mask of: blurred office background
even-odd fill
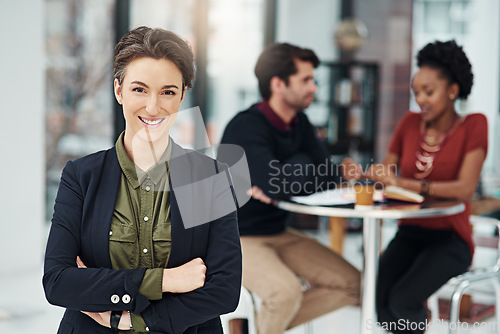
[[[126,30],[141,25],[171,29],[190,42],[196,54],[197,80],[181,108],[186,110],[173,133],[174,138],[189,146],[203,145],[207,143],[196,134],[202,119],[210,144],[217,144],[229,119],[260,99],[253,70],[257,57],[266,45],[275,41],[286,42],[314,49],[323,63],[316,72],[319,89],[316,100],[307,113],[333,155],[339,158],[349,153],[367,163],[382,158],[397,120],[410,108],[417,109],[408,86],[415,69],[414,56],[422,46],[431,41],[454,39],[463,46],[471,61],[475,77],[472,93],[467,103],[458,103],[457,108],[463,113],[479,111],[488,117],[490,148],[482,176],[484,194],[499,197],[500,173],[500,2],[496,0],[135,0],[34,0],[14,1],[0,0],[0,30],[2,36],[0,58],[0,108],[3,121],[0,170],[3,176],[0,204],[2,211],[0,242],[0,329],[14,319],[33,314],[43,317],[48,304],[42,299],[41,280],[44,248],[61,171],[66,161],[113,145],[123,126],[123,119],[112,92],[112,65],[114,44]],[[341,31],[339,27],[347,22],[356,29],[354,35]],[[20,326],[15,333],[30,333],[29,329]],[[51,330],[36,333],[53,333],[58,323],[56,318]],[[342,46],[342,42],[352,42],[354,47]]]

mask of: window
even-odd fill
[[[417,52],[428,43],[437,40],[443,41],[453,39],[460,45],[462,45],[471,63],[474,76],[474,83],[471,94],[466,102],[460,101],[456,104],[457,111],[461,113],[481,112],[485,114],[488,119],[489,131],[489,142],[488,155],[483,168],[482,179],[486,194],[491,195],[498,191],[496,187],[500,186],[500,135],[497,130],[500,125],[499,102],[500,82],[499,78],[500,70],[500,2],[496,0],[471,1],[467,0],[414,0],[413,34],[413,59],[415,65],[415,58]],[[411,105],[411,110],[419,110],[412,96]],[[417,66],[413,65],[414,73]]]
[[[114,44],[114,32],[112,23],[114,0],[46,0],[45,24],[46,30],[46,152],[46,173],[47,221],[50,219],[62,169],[67,161],[111,146],[113,121],[112,110],[112,60]]]
[[[442,33],[459,34],[468,34],[468,25],[469,27],[467,16],[470,5],[470,0],[415,0],[415,16],[422,23],[414,27],[422,32],[429,34],[438,34]]]

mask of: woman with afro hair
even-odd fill
[[[466,99],[471,91],[473,80],[470,62],[461,47],[453,41],[442,42],[436,41],[425,46],[417,55],[418,70],[410,83],[416,102],[421,110],[417,112],[409,111],[401,119],[392,137],[387,154],[382,163],[373,165],[367,172],[368,176],[387,185],[394,185],[420,193],[428,199],[458,199],[465,202],[465,211],[452,216],[420,219],[403,219],[398,222],[398,231],[381,257],[377,287],[377,303],[378,321],[384,329],[394,333],[423,333],[426,328],[427,311],[425,304],[427,298],[451,278],[466,271],[471,263],[474,247],[470,222],[470,200],[475,191],[487,152],[487,121],[484,115],[478,113],[461,115],[455,109],[455,99]]]

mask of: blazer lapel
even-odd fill
[[[109,251],[109,232],[117,195],[121,173],[120,172],[120,166],[116,154],[116,148],[111,148],[106,154],[98,187],[95,200],[95,208],[92,226],[92,241],[94,260],[97,267],[113,268],[112,267]]]
[[[172,235],[171,252],[168,267],[174,267],[179,266],[187,262],[190,258],[191,249],[193,238],[193,228],[185,229],[174,189],[176,187],[172,185],[172,180],[176,181],[180,179],[182,174],[184,180],[186,175],[191,175],[191,167],[187,159],[185,159],[186,154],[185,150],[174,142],[173,143],[172,152],[170,162],[175,159],[175,163],[169,163],[170,177],[170,188],[171,194],[170,198],[171,212],[171,229]]]

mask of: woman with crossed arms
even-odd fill
[[[46,251],[43,284],[48,302],[67,308],[57,333],[63,334],[97,333],[222,333],[219,315],[233,311],[238,303],[241,281],[241,256],[234,195],[227,166],[197,152],[183,149],[169,137],[169,130],[194,77],[193,54],[186,42],[170,31],[140,27],[125,34],[115,49],[114,72],[114,90],[117,101],[122,105],[126,127],[113,148],[68,162],[63,171],[57,197]]]

